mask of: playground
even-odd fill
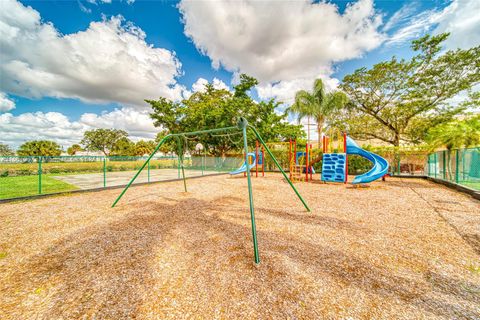
[[[188,193],[184,192],[181,181],[131,187],[115,208],[111,208],[112,199],[118,196],[118,189],[3,204],[0,208],[0,233],[2,258],[0,262],[0,319],[54,318],[157,318],[168,319],[189,318],[333,318],[376,319],[399,318],[479,318],[480,290],[480,231],[479,202],[468,196],[426,180],[393,178],[373,182],[370,188],[351,188],[343,184],[297,183],[297,188],[312,210],[307,212],[280,173],[267,173],[265,177],[251,178],[256,211],[257,232],[261,263],[253,263],[247,180],[241,175],[234,176],[224,175],[188,180]]]

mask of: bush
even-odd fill
[[[0,172],[0,177],[8,177],[9,175],[9,171],[7,170],[3,170],[1,171]]]

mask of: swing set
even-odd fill
[[[193,136],[204,133],[231,132],[234,134],[242,134],[244,147],[245,160],[248,165],[248,156],[247,129],[252,130],[258,140],[262,145],[293,190],[308,212],[311,211],[307,204],[293,184],[268,147],[254,126],[250,125],[245,118],[241,117],[238,121],[236,126],[189,132],[168,134],[161,140],[134,176],[116,199],[112,205],[114,208],[116,205],[149,162],[150,160],[165,142],[170,139],[176,139],[178,148],[178,154],[181,170],[184,188],[184,191],[187,192],[187,187],[183,163],[185,150],[182,146],[180,138],[182,137],[186,140],[188,136]],[[254,260],[256,264],[260,263],[257,239],[253,196],[250,170],[246,170],[249,199],[249,203],[251,222],[252,235],[254,254]]]

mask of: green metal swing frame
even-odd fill
[[[289,184],[308,212],[312,211],[307,204],[276,159],[254,126],[250,126],[245,118],[241,117],[236,126],[235,126],[190,132],[170,134],[166,135],[158,144],[154,150],[140,168],[113,203],[112,208],[116,205],[145,167],[153,156],[168,139],[173,138],[177,139],[179,150],[178,156],[181,169],[185,193],[187,191],[187,187],[183,163],[183,152],[181,149],[179,139],[183,136],[195,135],[203,133],[208,133],[226,131],[235,131],[242,130],[245,153],[245,160],[248,164],[248,154],[247,129],[251,129],[272,159],[277,167],[281,172],[286,180]],[[248,188],[251,223],[254,254],[254,260],[256,264],[260,263],[257,238],[255,218],[253,195],[250,170],[246,170]]]

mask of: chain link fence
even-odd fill
[[[474,190],[480,191],[480,148],[469,148],[467,149],[447,150],[435,152],[431,154],[429,154],[426,162],[427,174],[430,177],[444,180],[464,186]]]
[[[29,157],[13,156],[0,157],[0,199],[7,199],[44,194],[67,192],[75,190],[86,190],[126,185],[146,161],[148,157],[118,157],[84,156]],[[238,168],[243,162],[241,155],[237,157],[188,156],[184,158],[183,164],[187,178],[228,172]],[[159,156],[151,159],[134,183],[147,183],[172,180],[181,178],[181,163],[177,156]]]

